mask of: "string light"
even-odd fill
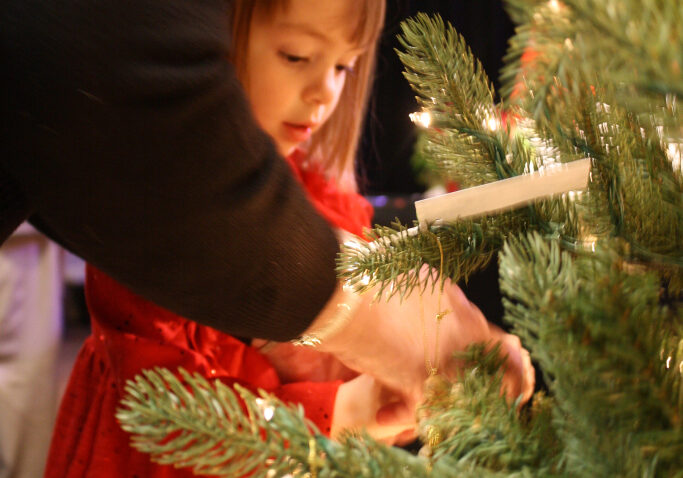
[[[500,123],[497,117],[493,116],[487,116],[487,117],[483,122],[483,126],[491,131],[495,131],[499,129]]]
[[[583,246],[587,249],[589,249],[593,252],[597,251],[596,250],[596,244],[598,239],[595,235],[589,234],[581,241],[581,242]]]
[[[255,401],[257,405],[261,410],[266,421],[269,421],[273,418],[275,410],[273,406],[269,404],[264,400],[258,397]]]
[[[683,156],[683,152],[680,143],[667,143],[666,155],[670,162],[674,171],[679,173],[683,172],[683,162],[682,160]]]
[[[421,126],[425,128],[429,127],[431,123],[431,117],[430,112],[424,111],[422,112],[417,112],[409,114],[409,117],[412,122]]]

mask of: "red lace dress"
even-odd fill
[[[77,358],[60,409],[52,440],[45,476],[49,478],[181,478],[195,476],[188,470],[153,464],[148,455],[138,452],[129,446],[130,436],[119,427],[115,417],[125,382],[143,369],[159,366],[174,370],[178,367],[229,383],[237,382],[251,389],[262,388],[275,394],[285,401],[301,403],[308,417],[324,432],[329,432],[336,393],[341,381],[317,383],[305,382],[282,384],[268,360],[254,348],[228,335],[180,317],[137,296],[100,271],[88,265],[86,272],[86,296],[92,323],[92,334],[85,342]],[[302,168],[303,154],[295,153],[287,159],[319,212],[336,226],[358,234],[370,223],[372,211],[370,205],[359,195],[340,192],[319,170]]]

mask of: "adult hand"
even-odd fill
[[[338,358],[331,354],[323,352],[315,348],[295,345],[289,342],[282,343],[267,341],[260,339],[252,339],[252,346],[259,348],[261,353],[267,357],[277,372],[282,384],[305,381],[322,382],[338,380],[348,381],[358,376],[358,372],[351,370],[341,362]]]
[[[399,398],[396,393],[386,388],[376,378],[363,374],[339,386],[336,398],[330,436],[337,439],[344,431],[357,431],[364,430],[375,439],[389,445],[402,444],[415,438],[415,412],[405,412],[394,416],[392,420],[380,423],[377,417],[380,410],[389,403],[393,403]]]
[[[468,300],[456,284],[446,280],[443,292],[428,287],[422,295],[415,291],[403,300],[398,296],[373,302],[374,290],[362,295],[352,315],[342,328],[324,338],[318,347],[320,351],[331,353],[350,369],[373,376],[388,389],[396,391],[402,399],[380,412],[380,423],[387,423],[401,416],[406,410],[413,410],[422,400],[423,384],[430,372],[429,367],[435,367],[452,379],[463,366],[452,358],[453,352],[463,350],[470,344],[480,342],[493,344],[501,341],[501,351],[508,356],[503,383],[504,392],[512,399],[521,394],[526,401],[533,391],[534,377],[528,354],[521,346],[519,340],[487,322],[481,311]],[[421,272],[423,277],[430,272],[425,267]],[[314,323],[311,328],[314,334],[319,324]],[[443,317],[440,321],[435,320],[438,315]]]
[[[260,349],[261,353],[267,357],[276,370],[282,383],[309,381],[319,382],[341,380],[345,382],[338,388],[330,431],[332,438],[338,438],[343,430],[358,431],[363,429],[377,440],[389,445],[402,445],[414,440],[416,436],[414,411],[405,407],[397,408],[396,404],[401,402],[402,396],[384,386],[372,376],[360,374],[348,368],[332,354],[322,352],[312,347],[298,346],[291,343],[281,343],[271,342],[260,339],[253,339],[252,345]],[[392,410],[391,417],[384,411],[388,406]]]

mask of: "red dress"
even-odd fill
[[[336,393],[341,381],[319,383],[305,382],[282,384],[275,370],[265,357],[255,349],[228,335],[180,317],[137,296],[100,271],[88,265],[86,272],[86,296],[92,324],[92,334],[85,342],[77,358],[60,409],[53,436],[45,474],[45,478],[181,478],[195,476],[187,469],[177,469],[152,463],[148,455],[138,452],[129,446],[130,436],[119,427],[115,417],[125,382],[143,369],[159,366],[174,370],[179,367],[230,383],[238,382],[253,390],[262,388],[275,394],[285,401],[301,403],[308,417],[325,433],[329,432]],[[319,212],[334,225],[360,235],[370,222],[372,207],[359,195],[340,192],[318,169],[299,168],[304,156],[298,152],[287,158]]]

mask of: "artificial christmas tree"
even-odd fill
[[[590,181],[586,191],[555,196],[519,208],[447,223],[431,224],[408,235],[403,225],[373,229],[374,245],[352,244],[339,259],[339,276],[360,290],[378,285],[389,294],[419,293],[424,287],[438,286],[443,277],[460,280],[497,257],[507,320],[536,360],[547,385],[523,409],[499,396],[502,363],[495,352],[474,346],[461,358],[470,365],[456,383],[434,376],[427,382],[425,405],[418,413],[424,450],[418,456],[376,443],[360,434],[332,443],[304,422],[302,411],[286,407],[272,398],[237,389],[248,413],[230,388],[185,375],[182,383],[170,371],[152,371],[131,384],[119,416],[124,428],[134,434],[134,445],[158,459],[218,475],[299,476],[683,476],[683,175],[681,170],[682,116],[677,102],[683,91],[683,3],[666,0],[509,0],[508,9],[518,28],[509,50],[502,103],[496,104],[490,82],[457,33],[437,19],[421,15],[404,23],[400,55],[422,110],[431,116],[426,154],[444,176],[464,188],[489,183],[585,158],[591,161]],[[434,267],[428,283],[418,273],[425,263]]]

